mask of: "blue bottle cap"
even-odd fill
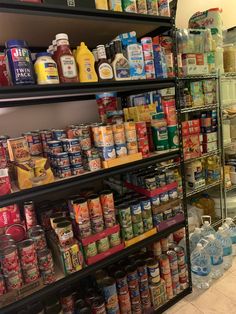
[[[17,47],[24,48],[28,48],[27,43],[23,40],[17,40],[13,39],[15,40],[9,40],[5,43],[5,47],[9,49]]]
[[[47,56],[51,57],[52,55],[50,53],[46,52],[41,52],[36,54],[36,58]]]

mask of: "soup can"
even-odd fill
[[[72,152],[76,152],[80,151],[80,147],[79,140],[77,139],[63,139],[61,140],[64,152],[69,152],[67,153]]]
[[[69,166],[70,165],[69,156],[68,158],[68,154],[67,152],[64,152],[60,153],[52,154],[51,158],[53,159],[53,164],[57,167]]]
[[[61,141],[57,140],[51,140],[53,141],[49,141],[47,142],[48,148],[50,153],[53,154],[62,153],[63,151],[62,145]]]
[[[102,288],[106,306],[107,314],[110,314],[119,313],[119,306],[117,292],[116,287],[116,283],[114,279],[110,277],[105,277],[102,283]]]
[[[26,225],[28,230],[34,226],[38,225],[37,224],[37,219],[35,210],[34,205],[32,201],[27,201],[29,202],[24,202],[24,214],[26,222]]]
[[[12,272],[20,272],[20,265],[19,261],[18,252],[16,245],[11,245],[7,247],[6,247],[0,251],[0,257],[1,267],[4,274],[5,275],[7,275],[11,273]]]
[[[25,269],[34,265],[37,265],[37,258],[35,246],[34,241],[30,239],[22,241],[18,244],[18,248],[21,262],[22,268]]]
[[[39,279],[39,272],[38,265],[36,264],[28,268],[26,268],[22,270],[23,274],[24,282],[26,284],[33,282]]]

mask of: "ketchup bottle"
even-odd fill
[[[57,64],[58,68],[59,78],[61,83],[65,83],[78,82],[78,77],[76,63],[73,55],[70,49],[68,38],[68,34],[66,34],[61,33],[56,35],[57,49],[53,57]]]

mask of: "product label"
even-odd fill
[[[51,62],[44,62],[46,63],[41,63],[35,64],[35,71],[37,76],[37,80],[38,84],[42,84],[53,83],[59,83],[58,73],[56,64]]]
[[[165,127],[160,127],[158,130],[157,134],[157,138],[159,141],[168,140],[168,135],[167,128]]]
[[[138,44],[132,44],[134,45],[129,45],[127,49],[128,51],[128,55],[130,67],[130,71],[131,77],[135,78],[144,79],[146,78],[144,64],[143,54],[142,50],[142,46]]]
[[[232,246],[228,247],[223,247],[223,256],[228,256],[232,254]]]
[[[113,77],[113,72],[111,66],[107,63],[103,63],[99,66],[98,70],[99,74],[99,76],[102,80],[106,80],[114,78]]]
[[[60,60],[62,68],[63,76],[66,78],[73,78],[77,77],[77,75],[76,64],[73,56],[67,55],[65,55],[60,57]]]
[[[12,48],[11,51],[11,57],[13,64],[15,75],[16,81],[23,81],[26,79],[31,79],[33,80],[32,66],[28,50],[24,48]]]
[[[116,76],[119,79],[129,78],[130,76],[130,69],[129,64],[127,60],[122,58],[122,59],[119,60],[116,64],[115,70]]]
[[[218,265],[222,264],[223,262],[223,257],[221,256],[212,256],[210,257],[211,259],[211,264],[215,266]]]

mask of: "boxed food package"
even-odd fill
[[[185,160],[193,158],[200,157],[201,155],[201,150],[200,143],[199,134],[195,134],[193,135],[183,136],[183,148],[184,158]]]

